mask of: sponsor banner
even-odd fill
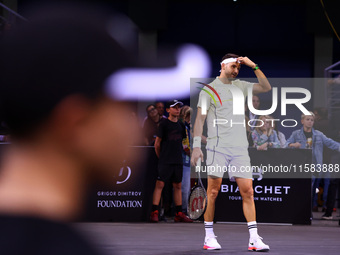
[[[311,224],[311,193],[312,175],[308,176],[311,178],[300,178],[296,179],[292,178],[287,179],[279,178],[265,178],[263,174],[253,173],[253,181],[254,197],[256,208],[258,222],[275,223]],[[230,182],[226,175],[222,183],[220,192],[216,202],[215,221],[240,222],[245,222],[242,209],[242,198],[238,188],[236,182]],[[261,164],[271,164],[275,166],[285,165],[287,162],[298,165],[311,162],[312,155],[306,150],[287,150],[283,149],[269,150],[265,153],[249,147],[249,153],[252,165]]]
[[[254,179],[254,197],[256,208],[256,216],[258,222],[267,223],[274,223],[311,224],[311,179],[264,179],[260,180]],[[230,182],[229,179],[223,179],[223,181],[219,195],[216,202],[215,221],[238,222],[244,222],[245,220],[242,209],[242,198],[235,182]]]
[[[117,174],[112,177],[112,181],[110,186],[93,188],[89,196],[85,221],[103,221],[126,222],[136,222],[147,221],[151,210],[152,202],[152,196],[157,176],[157,164],[158,160],[155,154],[153,147],[135,147],[134,150],[138,151],[132,154],[136,154],[136,153],[145,155],[145,162],[136,162],[132,159],[128,159],[122,162],[122,165]]]
[[[154,148],[146,147],[136,147],[139,153],[143,153],[147,155],[145,163],[138,163],[128,160],[123,164],[121,170],[117,175],[112,177],[112,185],[109,187],[99,187],[92,189],[91,194],[89,197],[87,214],[84,220],[89,221],[96,221],[137,222],[148,221],[151,210],[153,190],[157,176],[157,158],[154,152]],[[257,218],[259,222],[276,223],[311,224],[311,178],[305,179],[277,179],[263,178],[263,174],[253,173],[254,185],[254,196],[257,212]],[[230,182],[226,173],[216,204],[216,209],[215,220],[219,221],[240,222],[245,222],[242,210],[242,199],[240,195],[239,190],[235,182]],[[306,152],[306,150],[282,150],[279,158],[275,159],[275,165],[283,164],[288,160],[295,164],[303,164],[311,161],[311,154]],[[273,163],[273,155],[267,155],[271,152],[270,150],[265,153],[250,148],[249,153],[253,164],[260,162],[264,164]],[[196,209],[202,207],[202,201],[198,200],[194,205]],[[206,186],[206,178],[202,181]]]

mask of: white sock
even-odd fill
[[[206,237],[215,237],[215,235],[213,229],[213,222],[208,222],[204,221],[205,231],[205,232]]]
[[[256,239],[258,237],[257,228],[257,222],[255,221],[251,221],[253,222],[249,222],[247,223],[249,231],[250,237],[250,239]]]

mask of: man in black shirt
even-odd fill
[[[173,183],[174,193],[174,199],[176,210],[175,222],[193,222],[182,211],[182,201],[181,186],[183,171],[183,166],[182,153],[183,149],[182,144],[182,140],[186,137],[186,133],[184,125],[182,122],[178,121],[180,111],[180,107],[184,105],[181,101],[173,100],[167,103],[166,110],[169,114],[169,117],[161,122],[158,131],[155,143],[155,149],[156,153],[159,158],[158,171],[158,180],[157,180],[153,196],[153,206],[150,218],[150,222],[158,222],[158,216],[159,212],[158,208],[162,191],[164,187],[164,183],[169,180]]]

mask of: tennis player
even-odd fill
[[[221,73],[214,81],[204,88],[212,94],[214,89],[221,99],[222,103],[214,103],[213,99],[202,90],[199,96],[196,121],[194,127],[193,151],[191,161],[194,166],[199,158],[203,159],[203,154],[201,150],[201,138],[205,119],[207,119],[208,138],[207,139],[207,155],[206,164],[208,167],[208,181],[207,192],[208,200],[207,209],[204,215],[205,232],[204,249],[209,250],[221,249],[221,245],[217,241],[213,229],[213,223],[215,208],[215,203],[222,181],[224,171],[216,171],[219,169],[226,169],[225,166],[232,166],[233,171],[229,172],[229,177],[231,181],[236,181],[243,200],[243,212],[247,222],[250,235],[248,251],[269,251],[269,246],[262,242],[262,238],[258,235],[253,191],[252,172],[243,170],[250,169],[250,159],[248,153],[248,144],[245,125],[233,125],[230,123],[244,123],[245,115],[233,115],[233,97],[231,91],[237,89],[242,91],[244,96],[242,100],[248,95],[248,88],[252,88],[253,94],[257,94],[267,92],[271,90],[271,86],[266,77],[257,65],[247,57],[243,57],[233,54],[227,54],[222,58],[221,65]],[[255,84],[235,79],[239,73],[241,65],[245,65],[253,69],[259,83]],[[223,121],[222,124],[217,124],[220,119],[229,121]],[[206,107],[207,112],[201,111]]]

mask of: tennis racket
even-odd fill
[[[188,203],[187,212],[188,216],[193,220],[196,220],[200,218],[205,212],[207,205],[207,194],[205,189],[202,183],[200,175],[200,171],[197,172],[198,176],[198,177],[195,182],[195,185],[191,190]],[[197,165],[200,169],[201,165],[201,159],[199,158],[197,162]]]

